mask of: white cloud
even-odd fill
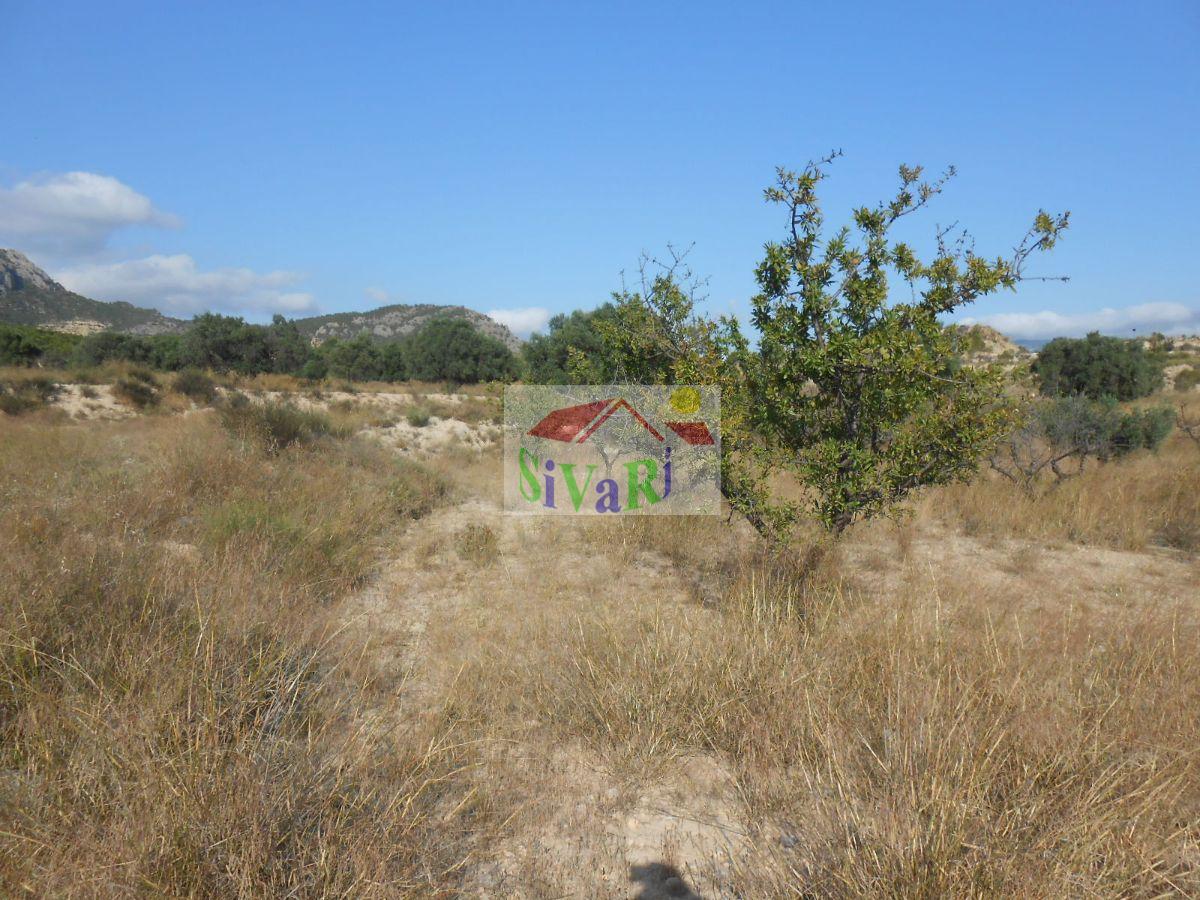
[[[486,314],[492,319],[506,326],[517,335],[527,337],[531,332],[543,330],[551,317],[550,311],[541,307],[527,307],[523,308],[490,310]]]
[[[365,289],[364,293],[368,299],[372,300],[381,304],[386,304],[390,296],[387,291],[381,288],[372,286]]]
[[[86,265],[55,272],[55,277],[70,290],[100,300],[124,300],[137,305],[154,307],[167,314],[186,317],[204,311],[219,311],[253,316],[279,312],[291,316],[314,311],[316,304],[311,294],[290,290],[302,276],[298,273],[283,271],[257,273],[247,268],[222,268],[205,271],[200,269],[192,257],[185,254],[157,255],[112,264]]]
[[[102,250],[115,230],[134,225],[177,227],[180,223],[178,218],[157,210],[148,198],[114,178],[87,172],[68,172],[41,176],[22,181],[8,188],[0,187],[0,242],[33,251],[41,251],[62,256],[76,256]]]
[[[1200,331],[1200,310],[1180,303],[1166,302],[1154,302],[1119,308],[1104,308],[1083,313],[1066,314],[1048,310],[1032,313],[1003,313],[961,319],[962,324],[986,324],[1011,337],[1029,339],[1053,338],[1057,336],[1078,337],[1094,330],[1117,336],[1158,331],[1173,333],[1190,333]]]

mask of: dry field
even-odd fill
[[[909,518],[857,527],[836,547],[806,535],[790,560],[765,557],[746,527],[712,519],[572,520],[504,517],[499,508],[499,452],[490,441],[495,398],[449,396],[434,386],[304,394],[295,383],[223,384],[251,395],[239,412],[200,409],[166,388],[147,411],[113,399],[121,417],[61,407],[83,388],[64,392],[51,408],[0,418],[0,889],[6,896],[389,897],[1053,897],[1200,896],[1200,446],[1176,433],[1162,451],[1099,467],[1035,499],[992,477],[922,495]],[[269,418],[284,394],[297,409]],[[444,421],[445,441],[419,437]]]

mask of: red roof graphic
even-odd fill
[[[528,432],[529,435],[570,443],[582,443],[588,440],[594,432],[618,410],[625,409],[649,432],[660,442],[665,438],[639,413],[624,398],[610,398],[553,410]]]
[[[702,422],[667,422],[666,425],[690,445],[715,445],[715,441],[706,424]]]

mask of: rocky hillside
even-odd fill
[[[522,343],[508,328],[483,314],[461,306],[417,305],[400,305],[386,306],[366,312],[347,312],[297,319],[295,323],[303,334],[318,344],[333,338],[343,340],[352,338],[364,333],[378,341],[387,341],[413,332],[435,317],[444,316],[467,319],[477,330],[500,340],[515,352]]]
[[[175,333],[185,330],[190,323],[123,302],[102,302],[73,293],[58,283],[19,251],[0,248],[0,323],[28,325],[77,334],[87,334],[106,330],[145,335]],[[421,305],[389,305],[366,312],[347,312],[297,319],[296,323],[302,334],[319,344],[331,338],[348,339],[364,333],[381,342],[408,334],[438,316],[466,318],[477,330],[503,341],[512,351],[519,349],[521,342],[507,327],[476,311],[460,306]]]
[[[958,325],[952,326],[959,337],[962,360],[969,365],[983,366],[999,363],[1006,366],[1012,366],[1032,360],[1035,354],[1016,343],[1004,334],[989,326],[976,324],[970,326]]]
[[[165,316],[154,310],[140,308],[124,302],[102,302],[73,293],[52,279],[24,255],[16,250],[0,248],[0,322],[26,325],[79,334],[108,330],[147,335],[179,332],[186,327],[186,322]]]

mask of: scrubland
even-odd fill
[[[217,386],[262,396],[247,406],[204,410],[162,384],[156,404],[117,419],[35,409],[0,419],[0,880],[12,896],[392,897],[1183,896],[1200,895],[1200,447],[1177,432],[1158,453],[1137,453],[1032,497],[991,475],[921,495],[906,518],[856,526],[837,544],[807,532],[787,558],[768,555],[743,524],[696,517],[601,521],[505,517],[499,509],[499,449],[482,439],[428,446],[395,437],[424,431],[421,417],[459,421],[478,437],[494,418],[494,397],[454,398],[434,386],[405,387],[403,400],[364,403],[365,390],[314,393],[276,382]]]

